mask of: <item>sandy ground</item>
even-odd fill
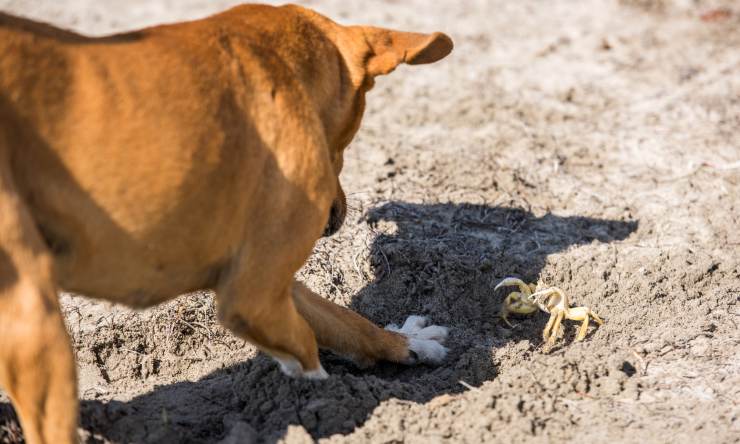
[[[423,314],[451,329],[450,356],[442,366],[409,368],[387,364],[364,371],[329,353],[321,357],[331,377],[325,382],[295,381],[282,376],[274,363],[216,325],[211,294],[187,295],[159,308],[138,312],[64,294],[63,302],[78,358],[82,409],[80,436],[87,442],[353,442],[618,442],[727,443],[740,441],[740,305],[740,4],[731,0],[489,1],[428,2],[423,0],[360,2],[317,0],[302,2],[345,23],[368,23],[409,30],[443,30],[455,38],[456,50],[445,62],[427,67],[406,67],[377,82],[362,129],[348,152],[343,180],[353,209],[345,227],[335,237],[320,241],[301,275],[312,288],[382,324],[403,321],[408,314]],[[95,34],[207,15],[234,3],[227,1],[0,0],[0,9]],[[583,342],[573,342],[576,325],[569,321],[556,348],[546,354],[540,335],[548,317],[542,312],[505,327],[496,317],[505,292],[492,292],[497,281],[510,274],[564,289],[577,305],[588,305],[607,320]],[[20,439],[8,402],[0,403],[0,442]]]

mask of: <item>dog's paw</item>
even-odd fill
[[[428,322],[427,318],[420,316],[409,316],[403,325],[399,327],[395,324],[389,324],[384,329],[402,334],[408,338],[409,356],[408,360],[405,364],[413,365],[418,363],[439,364],[444,360],[447,354],[448,350],[442,345],[448,336],[448,328],[435,325],[427,326]]]
[[[285,359],[274,357],[273,358],[278,362],[281,372],[290,377],[297,378],[303,378],[313,380],[320,380],[327,379],[329,375],[319,363],[319,369],[308,371],[304,371],[299,361],[291,358]]]

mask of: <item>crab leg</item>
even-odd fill
[[[587,307],[575,307],[570,309],[566,316],[568,319],[578,321],[583,321],[576,337],[576,341],[581,341],[585,338],[590,318],[593,318],[594,321],[600,325],[602,325],[603,321],[597,314],[592,311]]]
[[[549,333],[555,323],[558,314],[554,312],[550,314],[550,317],[543,331],[543,340],[547,342],[550,336],[550,333]]]
[[[502,305],[501,308],[499,317],[510,327],[513,328],[513,325],[509,322],[508,317],[509,313],[508,306],[512,303],[513,299],[520,293],[514,292],[507,296]]]
[[[584,339],[586,335],[588,326],[589,324],[589,317],[587,316],[583,318],[583,321],[576,337],[576,341],[580,341]]]
[[[565,311],[558,311],[556,318],[551,330],[550,335],[548,342],[548,346],[554,345],[560,331],[562,321],[565,316]]]

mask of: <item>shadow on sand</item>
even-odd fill
[[[529,339],[536,347],[546,317],[533,317],[515,331],[502,328],[495,318],[501,298],[493,297],[492,288],[500,277],[515,275],[536,282],[548,256],[578,245],[623,240],[637,228],[637,223],[575,216],[563,217],[549,214],[539,217],[520,209],[467,204],[443,204],[427,205],[392,202],[371,210],[364,221],[380,232],[372,244],[370,256],[375,279],[355,296],[351,307],[377,323],[401,322],[409,314],[425,314],[436,324],[450,326],[449,357],[441,367],[407,367],[385,364],[363,371],[331,353],[322,353],[322,362],[332,376],[326,382],[293,381],[282,376],[272,362],[263,356],[214,372],[195,382],[180,382],[164,386],[126,402],[82,401],[81,414],[88,442],[107,440],[118,442],[215,442],[231,434],[236,442],[249,441],[272,442],[283,436],[290,424],[300,424],[316,439],[350,432],[364,423],[381,401],[423,403],[439,395],[467,390],[465,385],[477,386],[495,377],[496,371],[490,351],[510,340]],[[7,403],[0,403],[0,442],[18,438],[12,427],[12,411]]]

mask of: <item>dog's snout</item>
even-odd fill
[[[336,233],[341,227],[344,221],[346,215],[345,204],[341,200],[337,199],[332,203],[328,221],[326,225],[323,233],[323,237],[328,237]]]

